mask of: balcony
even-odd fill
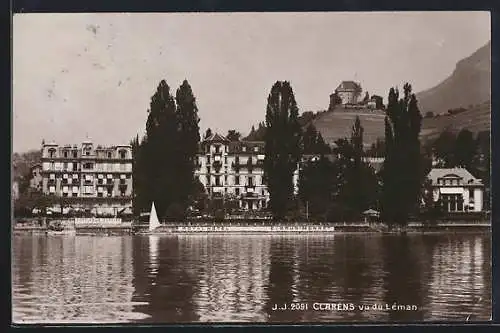
[[[245,184],[246,191],[250,193],[251,193],[255,191],[255,185],[251,184],[247,184],[246,186]]]
[[[214,161],[212,164],[212,165],[217,172],[222,166],[222,165],[221,161]]]

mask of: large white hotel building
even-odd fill
[[[132,187],[132,150],[130,145],[122,145],[109,147],[95,146],[91,141],[85,141],[81,146],[73,145],[65,145],[61,146],[54,143],[46,143],[42,144],[41,170],[42,190],[44,194],[65,198],[65,204],[77,210],[89,210],[98,215],[116,215],[122,213],[131,213],[133,188]]]
[[[269,193],[263,179],[264,175],[263,165],[265,154],[263,141],[231,141],[218,133],[214,133],[209,137],[202,141],[200,145],[200,149],[197,159],[197,166],[195,174],[206,189],[209,196],[213,198],[231,196],[237,198],[239,203],[239,207],[244,210],[259,210],[267,207],[269,200]],[[298,193],[298,185],[299,169],[297,168],[293,177],[295,193]]]

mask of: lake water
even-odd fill
[[[491,234],[468,233],[392,235],[370,234],[300,235],[245,235],[117,236],[13,235],[12,290],[14,323],[123,323],[250,322],[303,322],[430,321],[453,320],[464,322],[468,316],[472,320],[489,320],[491,316]]]

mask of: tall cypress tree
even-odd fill
[[[171,162],[176,159],[178,140],[178,127],[175,101],[170,92],[170,88],[164,79],[159,84],[155,93],[151,99],[146,126],[147,140],[143,150],[145,155],[144,162],[145,165],[144,170],[147,175],[146,187],[148,193],[149,201],[154,201],[159,214],[163,216],[168,206],[173,202],[175,198],[173,189],[177,188],[177,170],[175,164]]]
[[[200,141],[198,109],[196,104],[196,100],[193,94],[192,89],[187,80],[184,80],[182,84],[178,89],[176,93],[178,131],[177,153],[176,175],[178,186],[176,189],[177,196],[176,200],[181,207],[185,209],[189,198],[194,190],[194,176],[196,160]]]
[[[422,119],[415,96],[411,91],[411,85],[404,84],[404,97],[400,99],[398,89],[390,88],[388,99],[387,112],[385,120],[385,145],[386,151],[383,172],[382,208],[381,215],[383,220],[390,225],[406,225],[410,214],[414,212],[417,207],[421,189],[422,179],[422,166],[419,136]]]
[[[302,138],[302,133],[300,125],[298,121],[298,108],[292,88],[289,82],[285,81],[277,81],[271,89],[268,99],[266,115],[265,149],[266,153],[264,163],[265,180],[267,183],[270,195],[270,206],[274,220],[280,220],[284,218],[294,199],[293,174],[297,167],[301,156]]]

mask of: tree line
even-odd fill
[[[385,110],[385,138],[376,142],[367,152],[363,150],[363,127],[359,118],[355,118],[350,137],[337,140],[333,146],[327,144],[321,134],[313,125],[314,114],[310,111],[300,114],[291,84],[287,81],[277,81],[272,87],[268,96],[264,122],[259,123],[257,130],[254,126],[246,140],[261,140],[265,142],[264,179],[270,194],[269,208],[275,220],[282,221],[308,218],[316,221],[353,220],[359,219],[364,210],[371,208],[380,211],[382,220],[391,226],[402,226],[419,211],[424,192],[425,178],[431,166],[431,159],[435,154],[443,167],[460,166],[473,169],[478,165],[477,174],[489,184],[489,133],[484,133],[475,138],[466,130],[462,131],[455,137],[453,133],[445,132],[429,146],[422,146],[419,137],[422,121],[422,117],[415,97],[409,84],[404,84],[402,97],[396,88],[390,89]],[[133,209],[135,215],[149,211],[152,201],[156,206],[158,214],[163,218],[178,221],[186,219],[190,208],[201,210],[210,205],[205,189],[195,176],[200,140],[199,116],[195,97],[189,82],[185,79],[173,95],[166,81],[162,79],[151,99],[146,122],[146,133],[142,137],[136,136],[131,142],[133,153]],[[363,158],[368,155],[386,157],[378,173]],[[229,130],[226,137],[231,141],[241,140],[242,134],[235,130]],[[202,138],[211,137],[212,131],[208,128]],[[298,187],[293,181],[299,169]]]

